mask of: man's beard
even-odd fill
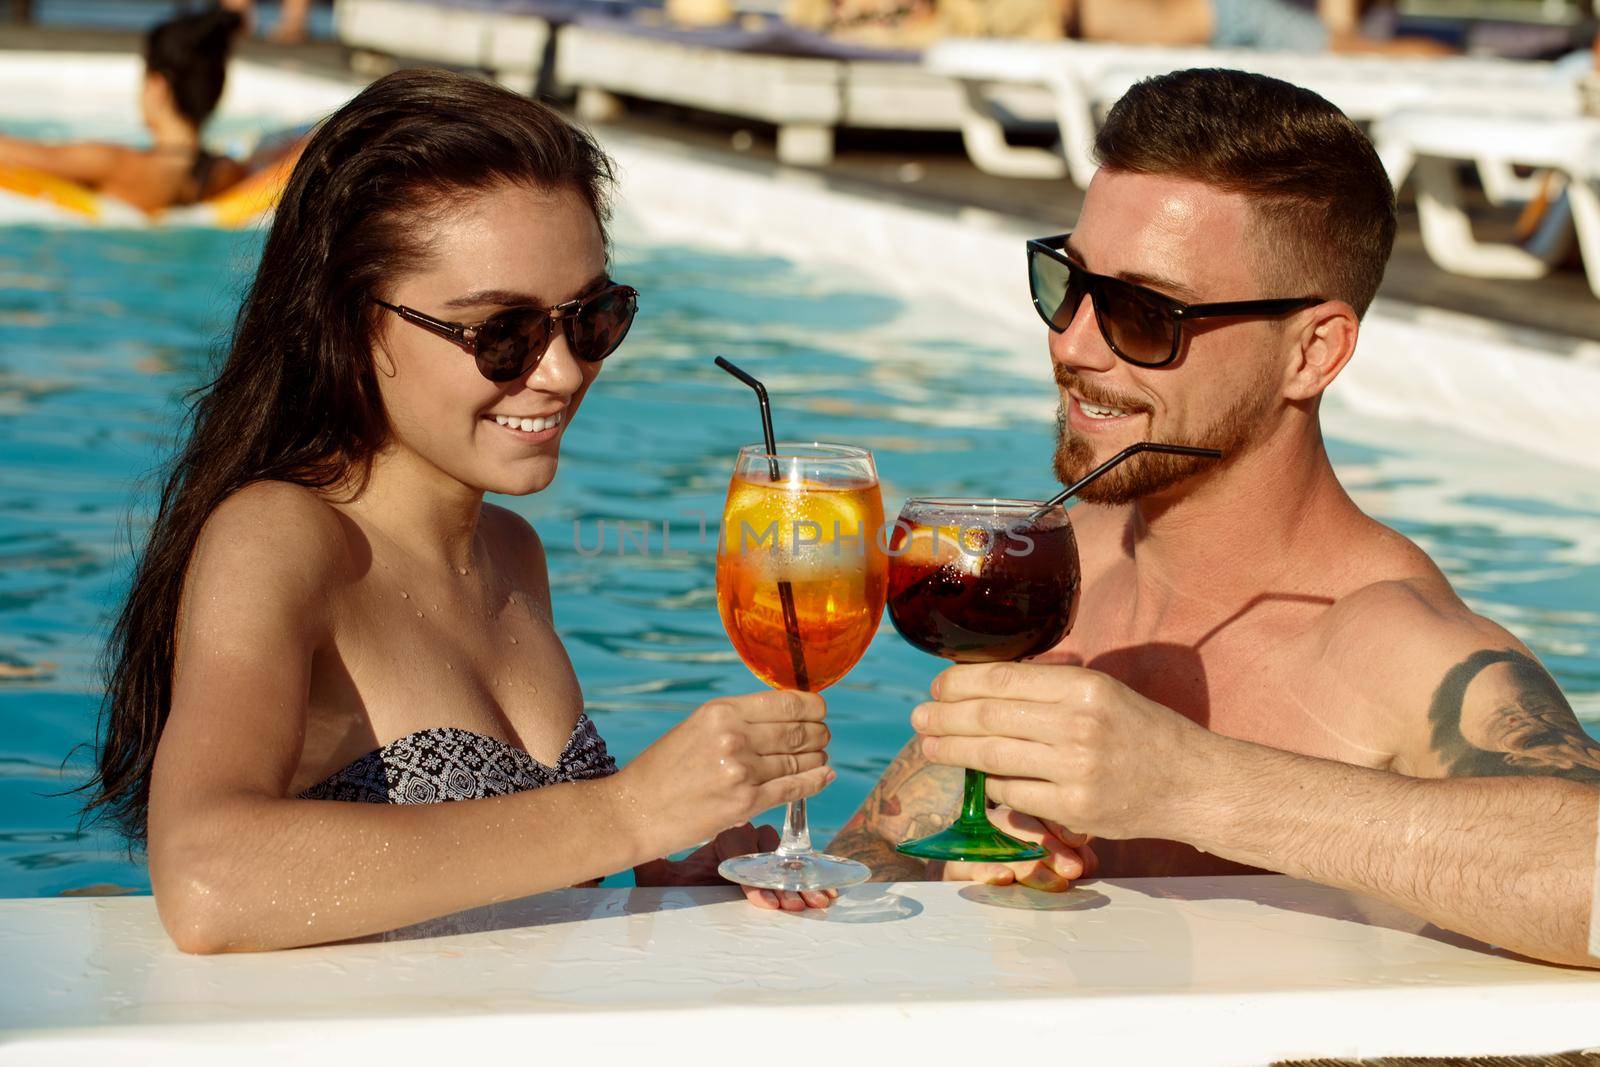
[[[1167,490],[1218,462],[1207,458],[1147,452],[1133,455],[1080,491],[1077,498],[1089,504],[1122,505]],[[1162,443],[1217,449],[1229,458],[1250,442],[1269,404],[1265,374],[1231,406],[1200,431],[1157,439]],[[1057,417],[1057,443],[1053,463],[1055,475],[1064,486],[1075,482],[1110,456],[1095,457],[1093,441],[1072,434],[1067,418],[1066,397],[1062,398]],[[1088,385],[1083,379],[1057,365],[1055,375],[1058,385],[1086,396],[1092,402],[1135,412],[1150,409]]]

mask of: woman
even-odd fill
[[[589,881],[635,865],[644,884],[712,880],[717,858],[773,843],[737,823],[830,782],[821,699],[782,691],[712,701],[618,772],[582,705],[582,693],[553,625],[544,552],[532,527],[482,495],[537,493],[554,479],[560,444],[602,364],[631,324],[636,294],[608,278],[605,229],[609,162],[593,142],[539,103],[444,71],[402,71],[376,82],[318,128],[289,179],[222,371],[200,399],[113,637],[94,806],[147,846],[158,911],[179,947],[199,952],[285,947],[370,934],[461,909]],[[751,893],[768,907],[825,906],[830,897]],[[656,858],[716,838],[681,865]]]
[[[51,146],[0,135],[0,166],[24,167],[77,183],[150,212],[196,203],[225,191],[247,175],[246,167],[231,159],[210,154],[202,147],[200,133],[222,94],[230,50],[242,20],[232,11],[215,10],[173,19],[152,29],[144,42],[146,69],[140,107],[153,144],[147,149],[95,142]]]

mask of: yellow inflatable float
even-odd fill
[[[250,226],[274,208],[293,167],[297,153],[288,154],[213,197],[194,204],[149,214],[123,201],[99,193],[71,181],[24,168],[0,166],[0,223],[82,224],[116,226],[183,226],[234,229]]]

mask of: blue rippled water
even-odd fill
[[[997,353],[970,331],[939,328],[935,309],[908,306],[840,274],[776,260],[630,242],[623,234],[620,275],[645,292],[644,312],[625,349],[608,366],[565,444],[560,476],[547,493],[506,502],[536,523],[549,549],[557,618],[595,716],[619,757],[627,759],[706,698],[756,687],[731,650],[715,613],[712,548],[699,542],[696,513],[718,514],[734,451],[754,430],[751,397],[709,364],[721,352],[763,374],[776,395],[782,435],[862,443],[876,450],[890,513],[911,493],[1024,495],[1049,490],[1050,388],[1042,371],[1030,380],[995,371]],[[201,383],[259,246],[259,236],[210,232],[2,228],[0,244],[0,896],[51,895],[98,885],[148,889],[146,873],[110,835],[78,830],[75,798],[52,795],[82,782],[87,752],[69,753],[92,736],[98,698],[94,659],[128,574],[129,506],[136,529],[153,487],[141,481],[167,453],[186,391]],[[1333,411],[1333,455],[1363,504],[1432,551],[1476,607],[1507,623],[1537,649],[1587,717],[1600,717],[1600,502],[1592,472],[1562,470],[1495,448],[1392,424],[1371,424]],[[864,660],[829,696],[840,780],[813,805],[813,820],[825,840],[907,737],[906,714],[940,664],[902,644],[887,625]],[[655,524],[651,554],[617,554],[616,522]],[[672,553],[661,552],[660,524],[671,520]],[[608,549],[597,556],[592,551],[604,527]]]

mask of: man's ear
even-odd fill
[[[1289,400],[1311,400],[1320,396],[1338,375],[1353,356],[1359,332],[1359,319],[1353,308],[1343,301],[1330,300],[1295,314],[1285,340],[1293,346],[1285,377],[1284,394]]]

